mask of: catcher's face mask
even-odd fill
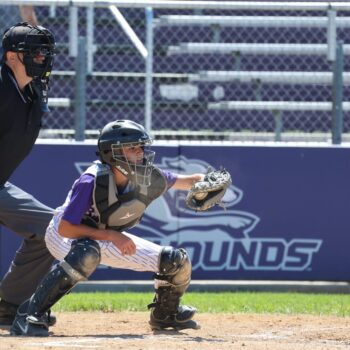
[[[155,152],[147,148],[152,143],[152,139],[144,142],[138,142],[123,144],[112,144],[112,156],[115,162],[115,168],[117,169],[130,180],[138,185],[143,186],[150,186],[151,182],[151,174],[152,174]]]

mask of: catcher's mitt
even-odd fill
[[[194,210],[199,211],[203,211],[207,210],[217,204],[219,204],[227,189],[231,183],[231,177],[229,173],[224,169],[220,170],[209,170],[202,181],[196,182],[189,191],[186,198],[186,203],[188,207]]]

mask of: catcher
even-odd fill
[[[31,298],[20,306],[10,331],[12,335],[39,336],[49,336],[49,327],[45,313],[80,281],[86,280],[95,270],[100,263],[117,268],[154,272],[155,286],[155,296],[153,302],[148,306],[151,311],[149,323],[152,329],[196,329],[200,327],[193,319],[196,309],[190,306],[180,305],[180,299],[190,284],[191,274],[191,264],[188,254],[184,249],[158,245],[124,231],[138,224],[147,206],[170,188],[189,191],[194,183],[193,196],[189,197],[189,203],[197,210],[208,208],[220,200],[230,182],[229,176],[224,178],[228,181],[218,189],[218,173],[180,175],[158,169],[153,163],[155,153],[147,147],[153,142],[150,136],[143,126],[129,120],[117,120],[106,125],[102,130],[98,140],[98,152],[100,160],[93,163],[74,183],[63,205],[57,208],[46,232],[45,241],[50,252],[60,262],[44,278]],[[203,199],[208,183],[208,195]],[[196,197],[201,197],[200,202],[196,203]]]

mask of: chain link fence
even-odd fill
[[[251,10],[237,11],[229,10],[153,9],[153,23],[150,29],[153,35],[152,86],[152,103],[150,125],[156,138],[164,139],[277,140],[325,141],[330,139],[332,126],[333,72],[334,60],[329,60],[329,13],[325,11],[258,11],[252,6]],[[78,35],[93,39],[88,56],[88,74],[86,78],[86,137],[95,136],[106,122],[116,119],[131,119],[145,124],[146,76],[146,60],[122,28],[110,8],[90,8],[78,7],[77,12]],[[39,23],[53,31],[57,42],[57,49],[50,91],[51,111],[44,119],[41,137],[56,137],[73,138],[76,120],[74,101],[77,95],[76,74],[78,60],[70,55],[71,28],[70,24],[71,8],[60,6],[36,6],[35,10]],[[343,101],[349,101],[350,63],[349,35],[350,23],[350,12],[337,12],[335,20],[337,41],[342,41],[344,54]],[[147,24],[145,8],[119,8],[121,18],[125,20],[141,43],[146,46]],[[343,140],[347,140],[350,133],[349,106],[343,103]],[[8,21],[8,10],[16,11],[18,6],[4,5],[0,7],[0,24]],[[89,23],[93,19],[93,29],[89,33]]]

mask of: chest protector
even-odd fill
[[[95,179],[93,195],[93,203],[95,214],[94,223],[90,223],[92,218],[83,217],[83,224],[92,225],[102,229],[108,228],[120,231],[133,227],[138,223],[143,215],[145,210],[153,201],[164,193],[167,187],[165,178],[158,168],[153,167],[151,178],[151,185],[147,187],[136,186],[133,190],[119,195],[113,174],[108,165],[97,162],[87,169],[85,173],[94,175]]]

